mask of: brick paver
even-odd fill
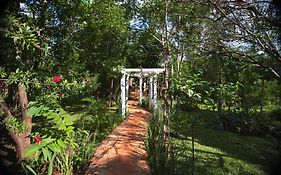
[[[147,156],[145,149],[144,143],[146,135],[147,129],[147,124],[150,113],[142,108],[137,106],[137,101],[129,101],[129,107],[130,113],[129,117],[125,120],[109,135],[107,139],[103,141],[96,151],[94,155],[86,172],[86,175],[150,175],[150,169],[148,165],[146,160]]]

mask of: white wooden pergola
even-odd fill
[[[157,107],[157,78],[158,74],[160,74],[164,72],[164,68],[130,68],[126,69],[122,69],[121,72],[122,74],[121,83],[121,113],[123,117],[124,118],[125,118],[127,113],[128,107],[129,87],[129,82],[131,77],[135,77],[139,78],[139,102],[141,105],[143,98],[143,87],[146,87],[146,83],[144,82],[144,78],[149,78],[149,106],[150,110],[155,110]]]

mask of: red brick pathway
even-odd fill
[[[107,139],[103,141],[96,151],[94,155],[86,172],[86,175],[150,175],[150,169],[148,165],[146,160],[147,156],[146,152],[144,148],[144,142],[146,134],[147,128],[147,123],[150,113],[141,108],[137,106],[137,101],[129,101],[129,109],[131,114],[128,118],[109,135]]]

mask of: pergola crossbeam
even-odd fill
[[[125,69],[122,69],[121,72],[132,73],[156,73],[158,74],[164,72],[164,68],[129,68]]]

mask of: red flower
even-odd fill
[[[34,143],[37,144],[43,140],[44,139],[40,136],[37,136],[36,138],[35,136]]]
[[[61,81],[62,78],[61,75],[57,75],[53,77],[53,82],[57,83]]]

